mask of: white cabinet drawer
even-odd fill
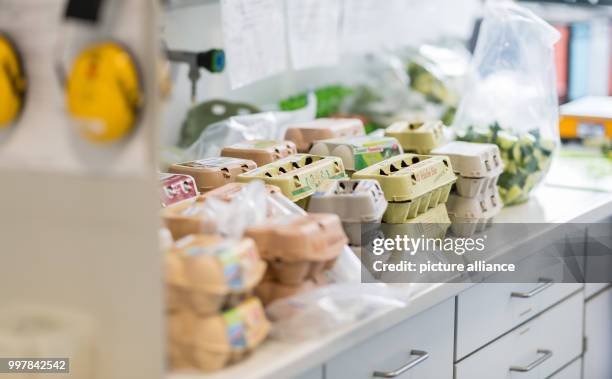
[[[458,295],[457,320],[457,361],[536,315],[581,288],[583,284],[569,284],[563,283],[548,285],[541,283],[534,284],[526,283],[485,283],[477,285]]]
[[[578,359],[560,371],[549,378],[550,379],[580,379],[582,376],[582,360]],[[595,379],[593,378],[584,376],[587,379]]]
[[[456,379],[542,379],[546,378],[579,356],[582,350],[582,334],[584,299],[581,291],[556,306],[485,347],[456,364]]]
[[[304,373],[292,379],[323,379],[323,367],[319,366]]]
[[[343,353],[326,363],[326,379],[368,379],[375,378],[374,371],[389,373],[407,368],[395,377],[399,379],[452,379],[453,371],[454,297],[391,328],[379,335]]]
[[[585,316],[585,323],[586,349],[584,357],[584,375],[585,379],[608,379],[612,377],[612,288],[591,299],[586,303]]]

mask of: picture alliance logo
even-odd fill
[[[374,255],[379,256],[391,252],[398,252],[407,253],[414,255],[420,252],[436,252],[453,253],[457,255],[461,255],[472,252],[483,252],[485,248],[486,235],[476,238],[433,238],[422,235],[416,238],[408,235],[398,235],[393,238],[376,238],[372,241],[371,250]]]

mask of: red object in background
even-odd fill
[[[555,57],[557,80],[557,87],[559,99],[563,102],[567,99],[568,91],[568,70],[569,48],[569,41],[570,31],[568,26],[561,25],[557,25],[556,28],[560,33],[561,37],[555,46]]]
[[[196,197],[198,194],[197,187],[193,178],[188,175],[176,174],[160,173],[161,193],[161,198],[162,208],[179,202],[185,200]]]

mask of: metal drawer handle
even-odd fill
[[[425,351],[419,350],[411,350],[410,355],[417,358],[411,360],[403,366],[398,369],[394,371],[382,372],[384,371],[376,371],[373,373],[373,377],[388,378],[392,378],[396,377],[400,375],[421,363],[429,358],[429,354]]]
[[[547,360],[552,357],[553,354],[551,350],[540,349],[536,352],[541,356],[527,366],[512,366],[510,367],[510,371],[522,372],[528,372],[535,368]]]
[[[540,278],[539,280],[540,284],[530,291],[528,292],[513,292],[511,293],[511,297],[522,298],[530,298],[540,293],[553,285],[553,281],[552,279]]]

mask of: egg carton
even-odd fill
[[[224,312],[206,317],[199,317],[191,312],[186,311],[171,313],[168,318],[168,350],[170,365],[175,369],[195,368],[207,372],[215,371],[242,360],[264,341],[271,329],[271,324],[266,318],[263,306],[258,298],[253,297]]]
[[[352,172],[357,171],[394,156],[403,154],[403,150],[395,138],[387,137],[379,137],[369,135],[365,136],[340,138],[318,141],[315,142],[310,150],[310,154],[325,156],[336,156],[342,159],[345,169]]]
[[[166,281],[168,297],[168,308],[172,310],[184,308],[192,309],[200,315],[206,316],[217,313],[222,309],[235,304],[237,300],[241,300],[253,291],[255,287],[262,279],[266,269],[266,263],[259,257],[254,241],[250,239],[234,240],[226,240],[216,235],[191,235],[178,240],[172,249],[165,255],[166,266]]]
[[[255,294],[262,302],[266,306],[276,300],[291,297],[315,289],[317,286],[313,280],[307,280],[297,285],[289,285],[276,282],[272,280],[267,280],[265,279],[259,283],[255,290]]]
[[[305,153],[309,151],[315,141],[335,138],[361,136],[365,135],[365,129],[363,123],[360,119],[352,118],[339,119],[321,118],[312,121],[295,124],[290,125],[285,134],[285,139],[292,141],[296,144],[298,152]]]
[[[465,197],[473,197],[483,193],[489,188],[495,186],[499,177],[503,173],[504,166],[498,146],[494,144],[475,143],[456,141],[435,149],[430,153],[433,155],[440,155],[449,157],[455,172],[458,176],[456,188],[459,195]]]
[[[258,140],[253,140],[249,141],[245,141],[223,148],[221,152],[221,156],[245,159],[253,161],[259,166],[274,162],[278,160],[297,153],[296,145],[290,141]]]
[[[452,230],[454,234],[460,237],[467,237],[483,231],[492,224],[494,218],[501,210],[503,206],[497,186],[493,186],[492,188],[488,188],[484,193],[472,198],[468,198],[453,194],[450,195],[447,205],[450,218],[452,222]]]
[[[361,223],[379,223],[381,220],[387,206],[387,202],[381,188],[377,181],[368,179],[360,180],[340,180],[329,180],[324,182],[312,196],[308,208],[308,212],[323,213],[333,213],[339,216],[343,224],[344,229],[349,239],[349,243],[356,246],[360,245],[361,237]]]
[[[444,144],[444,124],[440,121],[424,121],[420,119],[396,122],[385,129],[385,136],[396,138],[398,140],[405,152],[411,152],[419,154],[427,154],[433,149]]]
[[[160,194],[162,207],[166,207],[198,196],[198,190],[194,179],[188,175],[165,173],[160,173],[159,177],[161,189]]]
[[[257,245],[261,257],[268,262],[268,274],[271,279],[279,283],[290,285],[297,285],[309,279],[316,279],[323,271],[332,267],[348,241],[338,216],[333,214],[311,214],[296,216],[248,227],[243,235],[254,240]]]
[[[389,202],[386,211],[383,216],[383,221],[387,223],[396,224],[400,224],[409,222],[420,215],[424,214],[429,210],[447,202],[452,188],[452,183],[450,183],[418,197],[414,199],[400,202]]]
[[[390,202],[398,202],[415,201],[423,197],[442,202],[446,202],[446,194],[456,179],[449,159],[445,157],[413,154],[404,154],[389,159],[354,173],[352,179],[376,179],[382,187],[386,199]],[[437,189],[441,189],[439,196],[427,196],[427,194]],[[416,208],[424,211],[428,208],[419,204]],[[437,203],[426,202],[428,207],[434,207]]]
[[[171,234],[173,239],[176,240],[192,234],[212,234],[216,232],[217,228],[215,220],[206,214],[204,203],[201,197],[196,197],[185,201],[162,209],[161,214],[164,224]]]
[[[383,224],[384,234],[386,238],[392,238],[398,235],[402,236],[406,235],[414,237],[437,238],[444,238],[452,224],[447,211],[446,205],[441,203],[416,217],[409,220],[404,223],[399,224]]]
[[[305,202],[307,198],[315,192],[324,179],[338,179],[346,177],[343,164],[341,159],[336,157],[324,157],[306,154],[296,154],[258,168],[247,173],[239,175],[236,180],[239,182],[249,182],[255,180],[261,180],[268,184],[276,186],[281,189],[282,193],[294,202],[300,201]]]
[[[236,181],[236,177],[240,174],[248,172],[256,168],[256,163],[250,160],[226,157],[213,157],[194,161],[174,164],[169,167],[170,173],[189,175],[193,177],[197,185],[200,192],[205,192],[221,186],[228,183]]]

